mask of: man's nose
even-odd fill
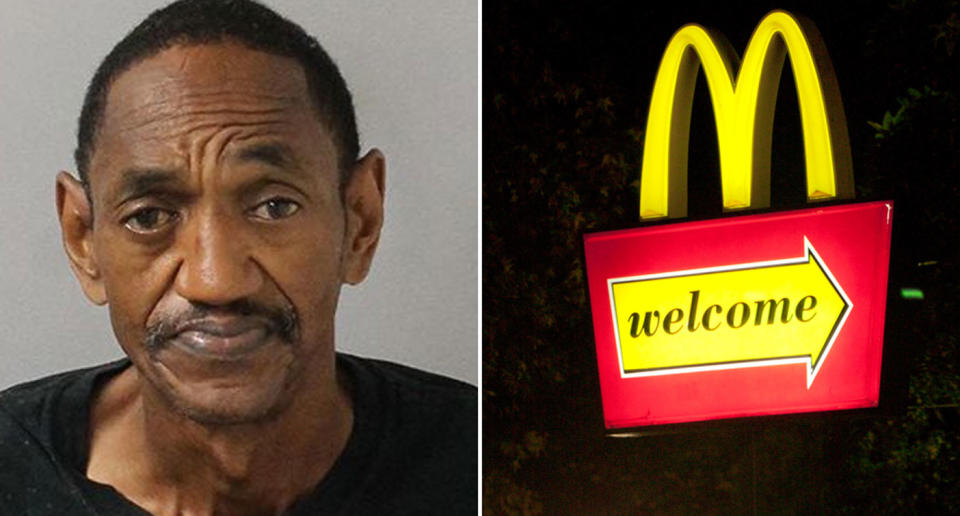
[[[187,222],[178,238],[181,249],[181,262],[175,282],[176,293],[191,302],[212,305],[224,305],[253,296],[262,286],[263,276],[251,253],[252,249],[244,233],[242,221],[236,221],[221,211],[210,209],[198,214]]]

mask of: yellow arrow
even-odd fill
[[[608,280],[622,377],[648,376],[793,363],[807,364],[807,388],[811,385],[852,307],[852,303],[809,241],[804,237],[804,255],[796,258],[613,279]]]

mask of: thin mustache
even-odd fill
[[[148,351],[156,351],[164,347],[169,340],[186,331],[201,331],[217,334],[217,324],[210,319],[214,316],[257,317],[270,332],[278,336],[282,342],[291,344],[295,341],[299,331],[299,321],[295,310],[291,307],[271,307],[248,301],[240,301],[224,307],[212,307],[194,304],[187,310],[181,313],[163,317],[157,322],[147,327],[146,331],[145,344]]]

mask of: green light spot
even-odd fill
[[[920,300],[924,299],[924,295],[922,290],[915,288],[901,288],[900,293],[901,297],[905,299],[916,299]]]

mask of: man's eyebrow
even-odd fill
[[[138,198],[158,190],[169,190],[169,186],[179,182],[177,175],[173,170],[154,168],[130,168],[121,172],[121,178],[115,188],[112,189],[112,198],[116,200],[115,204],[118,205],[131,199]]]
[[[293,157],[293,152],[290,146],[284,143],[276,142],[269,142],[255,144],[241,148],[234,154],[233,159],[240,163],[249,162],[258,162],[279,168],[295,168],[295,161]]]

